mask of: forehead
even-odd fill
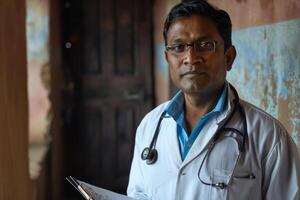
[[[215,24],[209,17],[197,15],[191,15],[193,16],[189,16],[179,17],[173,21],[169,28],[167,35],[167,39],[168,43],[178,39],[181,40],[193,40],[201,38],[208,39],[214,39],[218,40],[222,39],[219,33]]]

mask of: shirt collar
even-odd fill
[[[224,111],[226,102],[228,83],[226,83],[224,88],[223,89],[221,96],[220,96],[216,105],[212,111],[210,112],[220,112]]]
[[[184,97],[184,96],[182,91],[180,89],[180,91],[176,93],[176,94],[170,101],[167,106],[165,110],[167,114],[171,116],[176,122],[183,111]],[[218,112],[221,112],[225,110],[226,101],[228,86],[228,84],[227,81],[221,95],[218,100],[217,103],[213,109],[213,110],[205,115]]]
[[[183,110],[184,96],[182,91],[180,89],[170,101],[167,106],[165,110],[167,114],[168,114],[172,117],[173,117],[176,122]]]

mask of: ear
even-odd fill
[[[234,46],[232,46],[228,48],[225,53],[225,60],[227,71],[230,71],[232,67],[232,65],[236,57],[236,50]]]

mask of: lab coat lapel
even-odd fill
[[[183,162],[181,167],[183,167],[193,160],[194,158],[198,156],[205,150],[207,146],[213,138],[217,131],[222,125],[225,120],[230,114],[233,110],[233,102],[234,96],[231,91],[232,90],[228,89],[228,98],[227,109],[221,114],[217,117],[212,120],[209,121],[203,128],[198,136],[194,142],[185,159]]]
[[[210,123],[205,125],[196,139],[193,144],[181,166],[182,167],[186,165],[196,157],[202,153],[205,148],[216,132],[217,128],[218,130],[218,125],[216,122],[216,120],[212,120]]]
[[[171,162],[178,168],[181,166],[182,162],[178,141],[177,132],[177,125],[173,118],[170,117],[170,118],[163,119],[166,121],[166,126],[164,126],[164,132],[168,133],[163,135],[165,137],[163,141],[167,142],[163,145],[166,147],[167,147],[167,154],[170,155]]]

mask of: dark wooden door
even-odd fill
[[[65,106],[64,114],[65,142],[65,175],[73,175],[80,179],[87,181],[98,186],[104,187],[115,191],[125,193],[133,151],[135,132],[137,126],[143,115],[153,107],[152,39],[152,7],[151,0],[74,0],[72,1],[64,1],[62,12],[63,23],[62,23],[64,46],[63,56],[66,84],[66,89],[64,94]],[[76,199],[76,194],[66,185],[66,199]]]

